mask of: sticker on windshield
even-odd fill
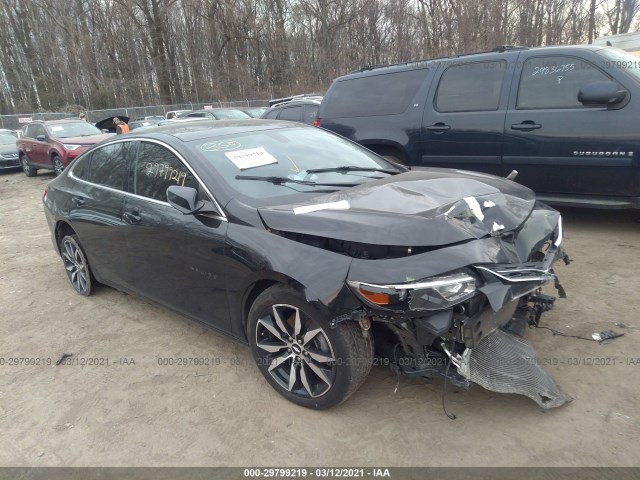
[[[54,126],[50,127],[51,131],[55,132],[59,131],[63,131],[65,129],[61,126]]]
[[[229,151],[234,150],[241,147],[241,145],[238,141],[234,140],[221,140],[223,141],[208,142],[204,144],[199,148],[204,151],[214,152],[221,151]]]
[[[230,160],[241,170],[253,168],[271,164],[278,163],[277,159],[270,154],[262,147],[240,150],[233,152],[226,152],[225,156]]]

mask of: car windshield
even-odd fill
[[[56,138],[65,138],[87,136],[98,135],[102,133],[98,128],[84,121],[77,122],[49,125],[48,129],[52,136]]]
[[[625,71],[631,75],[636,81],[640,82],[640,57],[632,55],[622,50],[615,48],[605,48],[596,52],[598,54],[606,58],[608,60],[602,63],[605,69],[620,69]]]
[[[3,145],[15,145],[16,141],[16,136],[6,133],[0,133],[0,144]]]
[[[342,188],[338,185],[350,186],[389,176],[390,173],[378,171],[383,169],[397,174],[403,171],[371,152],[347,140],[319,129],[306,127],[266,130],[193,141],[191,145],[205,157],[209,164],[232,189],[244,196],[256,199],[264,199],[296,194],[302,192],[313,192],[324,193]],[[325,169],[326,171],[311,173],[307,170]]]
[[[239,110],[231,109],[226,110],[215,110],[214,113],[215,117],[220,120],[237,119],[244,119],[251,118],[249,115]]]

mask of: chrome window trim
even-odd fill
[[[221,214],[219,215],[211,213],[211,215],[224,221],[229,222],[220,205],[205,184],[181,154],[180,154],[171,146],[161,141],[155,139],[139,138],[123,138],[111,142],[98,148],[101,148],[118,143],[129,142],[145,142],[154,143],[166,148],[172,153],[183,163],[204,189],[209,198]],[[76,163],[74,162],[68,174],[72,178],[77,181],[85,183],[89,185],[110,191],[130,196],[157,204],[174,208],[167,202],[158,200],[106,186],[87,181],[76,177],[73,173]]]

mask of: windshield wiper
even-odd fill
[[[309,174],[329,172],[334,172],[345,173],[353,171],[368,172],[377,172],[386,173],[392,175],[398,174],[403,172],[397,170],[393,170],[371,167],[345,166],[340,166],[338,167],[332,167],[306,170],[306,173]]]
[[[310,181],[300,180],[277,176],[259,176],[237,175],[234,177],[239,180],[253,180],[269,182],[278,185],[282,185],[286,183],[292,183],[304,185],[315,186],[346,187],[351,187],[359,185],[359,183],[321,183]]]

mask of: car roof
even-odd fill
[[[577,53],[581,51],[598,51],[608,47],[592,45],[561,45],[534,47],[526,47],[505,45],[497,47],[494,50],[431,58],[411,61],[395,64],[365,65],[359,69],[342,76],[337,79],[361,77],[373,75],[377,75],[382,73],[400,71],[419,68],[426,68],[433,64],[444,63],[448,60],[462,59],[471,61],[484,59],[509,58],[517,55],[523,51],[531,51],[543,53],[564,53],[566,54]]]
[[[284,121],[253,119],[231,120],[217,120],[203,119],[199,121],[187,122],[177,122],[170,124],[159,126],[148,127],[138,133],[134,132],[127,135],[131,138],[135,137],[144,138],[156,138],[161,139],[164,135],[169,135],[184,142],[188,142],[208,138],[220,137],[228,135],[239,134],[277,129],[296,128],[314,128],[303,124]]]

